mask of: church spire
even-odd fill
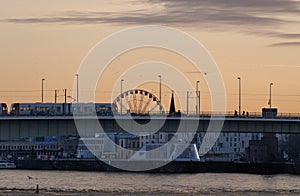
[[[174,93],[172,89],[171,103],[170,101],[170,104],[169,115],[171,115],[175,114],[176,111],[175,108]]]

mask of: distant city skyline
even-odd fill
[[[288,113],[300,113],[300,63],[299,59],[300,43],[300,1],[291,0],[229,1],[220,0],[210,1],[152,1],[148,0],[136,1],[88,1],[75,0],[71,2],[54,0],[47,2],[42,2],[33,0],[21,1],[12,0],[3,2],[0,11],[1,44],[0,53],[0,64],[2,71],[0,94],[0,102],[41,102],[41,81],[44,77],[44,102],[54,102],[54,90],[59,89],[57,101],[64,101],[62,90],[66,88],[69,96],[73,96],[73,90],[76,95],[76,74],[80,64],[91,48],[106,37],[119,30],[140,25],[163,25],[179,29],[193,36],[206,47],[218,65],[223,77],[227,95],[227,111],[238,110],[239,96],[239,82],[237,78],[241,78],[242,111],[260,112],[262,107],[269,107],[269,84],[273,82],[272,91],[272,107],[279,107],[279,112]],[[211,73],[197,73],[190,69],[187,60],[169,51],[158,50],[151,48],[138,49],[121,55],[111,63],[112,67],[99,82],[105,81],[105,85],[99,86],[96,96],[98,102],[106,102],[110,101],[111,90],[114,84],[120,84],[118,78],[131,66],[144,61],[157,60],[168,63],[183,69],[195,88],[196,81],[200,81],[199,88],[201,92],[201,111],[208,111],[210,107],[210,99],[209,90],[205,82],[205,74]],[[140,86],[159,97],[159,78],[155,75],[152,82],[148,82]],[[172,90],[163,84],[162,89],[162,102],[168,108]],[[190,109],[195,109],[195,93],[190,93]],[[173,76],[162,70],[160,74],[163,80]],[[187,92],[181,92],[176,96],[186,100]],[[181,109],[176,102],[176,109],[186,110],[186,104],[181,102]],[[79,78],[79,97],[86,89],[81,88]],[[128,78],[124,78],[124,90],[129,90],[125,83]],[[68,97],[68,102],[74,101]]]

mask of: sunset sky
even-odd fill
[[[0,59],[1,71],[0,102],[33,102],[40,101],[41,79],[45,77],[45,101],[54,102],[54,89],[59,89],[59,101],[63,102],[62,89],[66,88],[71,92],[79,65],[92,47],[107,36],[122,29],[142,25],[161,25],[176,28],[189,34],[194,37],[205,46],[218,65],[223,77],[227,95],[227,111],[234,111],[238,106],[238,76],[242,77],[242,109],[251,112],[260,112],[262,107],[268,107],[269,91],[269,82],[275,83],[272,87],[272,106],[279,108],[279,112],[288,113],[300,113],[300,0],[190,0],[186,1],[178,0],[169,0],[161,1],[155,0],[105,1],[91,0],[87,1],[79,0],[53,0],[49,1],[37,0],[0,0],[1,5],[0,10]],[[188,62],[166,51],[162,52],[148,48],[122,55],[120,64],[128,66],[147,60],[165,60],[183,67],[187,66]],[[200,80],[201,100],[201,108],[203,112],[209,110],[209,92],[201,74],[193,74],[193,70],[185,70],[185,74],[193,81]],[[97,102],[107,102],[110,98],[108,88],[99,89]],[[171,90],[164,86],[163,91],[164,104],[168,104]],[[149,91],[157,95],[157,83],[147,85]],[[183,91],[179,96],[187,96]],[[106,78],[112,73],[108,70]],[[80,89],[80,93],[84,93],[84,89]],[[126,77],[124,87],[126,91]],[[163,75],[163,78],[172,76]],[[114,80],[114,76],[109,79]]]

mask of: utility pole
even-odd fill
[[[241,77],[236,78],[239,80],[239,116],[241,116]]]
[[[198,111],[200,117],[200,88],[198,91]]]
[[[271,88],[273,84],[274,83],[270,83],[270,93],[269,97],[270,95],[269,100],[269,106],[271,111],[272,105],[271,107],[272,101],[272,90],[271,92],[272,88]]]
[[[187,91],[187,114],[188,116],[189,108],[189,91]]]
[[[67,89],[64,89],[64,92],[65,104],[67,103]]]
[[[198,85],[200,82],[201,81],[196,81],[196,115],[200,115],[200,107],[199,109],[200,105],[200,101],[198,93],[199,93],[198,89]]]
[[[44,80],[46,79],[42,78],[42,86],[41,99],[42,104],[44,101]]]
[[[122,113],[122,106],[123,108],[122,104],[123,90],[123,84],[124,80],[122,78],[121,83],[121,90],[120,88],[121,92],[121,101],[120,99],[121,103],[121,115]]]
[[[77,89],[77,98],[76,96],[77,103],[78,105],[79,99],[79,94],[78,96],[79,88],[78,90],[79,84],[79,75],[77,74],[75,74],[77,83],[76,91]]]
[[[59,91],[55,89],[55,97],[54,102],[57,103],[57,91]]]

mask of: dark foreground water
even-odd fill
[[[18,170],[0,170],[0,195],[36,195],[34,189],[39,183],[40,191],[39,195],[108,195],[150,195],[154,194],[175,195],[197,195],[201,194],[210,195],[221,195],[219,194],[236,195],[244,194],[251,195],[272,195],[276,194],[283,195],[300,195],[300,176],[292,175],[261,175],[239,174],[215,174],[211,173],[199,174],[156,174],[136,173],[92,172],[64,171],[40,171]],[[33,177],[30,179],[26,176]]]

